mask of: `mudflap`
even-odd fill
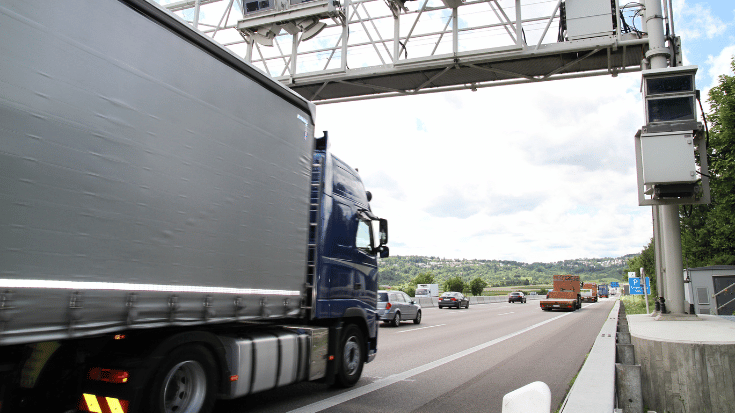
[[[335,378],[337,371],[337,359],[336,355],[344,325],[343,321],[339,321],[336,325],[329,327],[328,361],[327,366],[326,373],[323,381],[330,386],[334,385],[336,379]]]

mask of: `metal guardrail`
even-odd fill
[[[726,292],[735,285],[735,283],[734,283],[729,286],[723,289],[719,292],[713,295],[712,297],[715,298],[719,295]],[[722,308],[728,305],[734,301],[735,301],[735,299],[733,299],[718,307],[717,308],[718,311]]]

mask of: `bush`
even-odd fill
[[[472,295],[477,296],[482,295],[482,293],[487,284],[484,280],[479,277],[477,277],[470,281],[469,285]]]

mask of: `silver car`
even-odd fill
[[[411,320],[416,324],[420,324],[422,315],[421,307],[415,300],[411,298],[405,293],[401,291],[388,291],[380,290],[378,293],[378,302],[377,307],[379,320],[386,324],[391,324],[396,327],[400,325],[401,321],[407,320]]]

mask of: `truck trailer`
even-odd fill
[[[601,284],[599,285],[598,286],[598,297],[603,298],[609,298],[609,286],[606,284]]]
[[[376,217],[358,172],[328,152],[327,135],[314,137],[315,106],[237,57],[166,10],[144,0],[113,0],[48,2],[11,0],[0,3],[0,282],[0,413],[48,411],[126,412],[210,412],[217,398],[233,398],[300,381],[319,380],[345,388],[358,382],[364,364],[376,356],[378,327],[376,318],[378,258],[388,256],[387,220]]]
[[[540,308],[545,311],[550,311],[554,309],[573,311],[581,308],[581,284],[579,276],[571,275],[553,275],[553,290],[549,291],[545,299],[540,300]]]

